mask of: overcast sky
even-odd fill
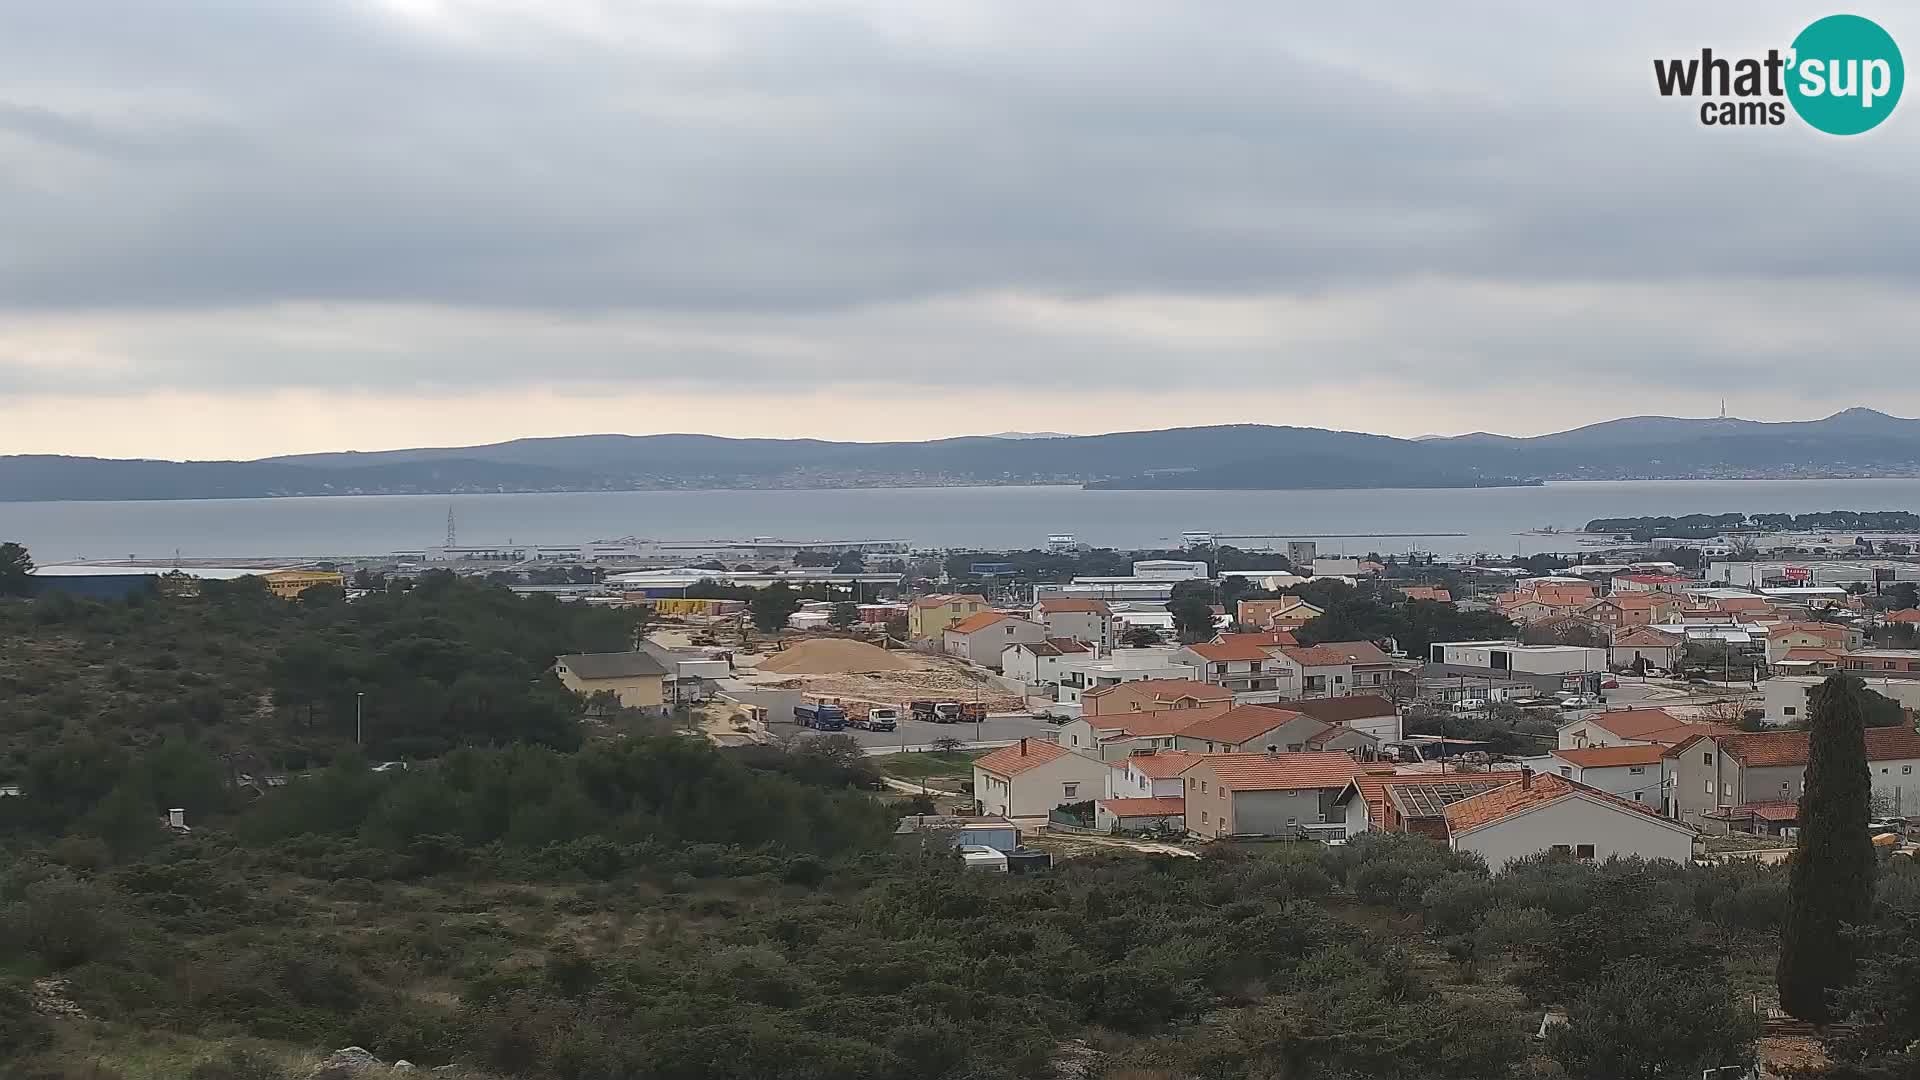
[[[1640,412],[1800,420],[1858,404],[1919,415],[1920,99],[1864,137],[1830,138],[1803,126],[1707,129],[1693,104],[1654,93],[1652,58],[1781,48],[1830,6],[1625,4],[1317,5],[1199,0],[602,1],[564,0],[65,0],[0,5],[0,450],[187,458],[472,443],[529,435],[676,431],[881,439],[1024,430],[1091,432],[1248,420],[1415,435],[1479,430],[1528,435]],[[1875,18],[1920,57],[1920,9],[1864,2],[1846,8]]]

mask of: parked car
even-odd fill
[[[1560,702],[1561,709],[1568,710],[1588,709],[1597,707],[1600,703],[1597,699],[1581,695],[1571,695]]]
[[[1451,707],[1453,712],[1463,714],[1483,712],[1487,709],[1489,704],[1487,700],[1476,698],[1468,698],[1455,703]]]
[[[1618,679],[1612,678],[1604,679],[1600,684],[1600,689],[1607,690],[1618,689],[1620,686]]]

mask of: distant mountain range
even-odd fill
[[[182,462],[25,455],[0,457],[0,501],[219,498],[305,495],[662,489],[1077,484],[1106,489],[1283,489],[1513,486],[1553,479],[1601,479],[1920,476],[1920,422],[1856,407],[1816,421],[1769,423],[1732,419],[1625,418],[1543,436],[1519,438],[1482,433],[1415,440],[1314,428],[1232,425],[1079,436],[1016,432],[922,442],[850,443],[815,440],[735,439],[701,435],[591,435],[517,440],[483,446],[295,455],[250,461]]]

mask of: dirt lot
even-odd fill
[[[806,693],[904,708],[913,699],[935,699],[985,703],[989,712],[1024,712],[1025,701],[992,683],[987,677],[952,659],[907,652],[893,654],[909,665],[905,671],[815,675],[746,673],[749,682],[770,687],[801,689]]]

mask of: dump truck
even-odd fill
[[[847,727],[848,719],[846,709],[839,704],[813,701],[804,701],[794,707],[794,712],[796,723],[814,730],[832,732],[842,731]]]
[[[910,704],[913,719],[942,723],[972,723],[984,720],[986,716],[984,703],[973,702],[969,703],[953,702],[915,701]]]

